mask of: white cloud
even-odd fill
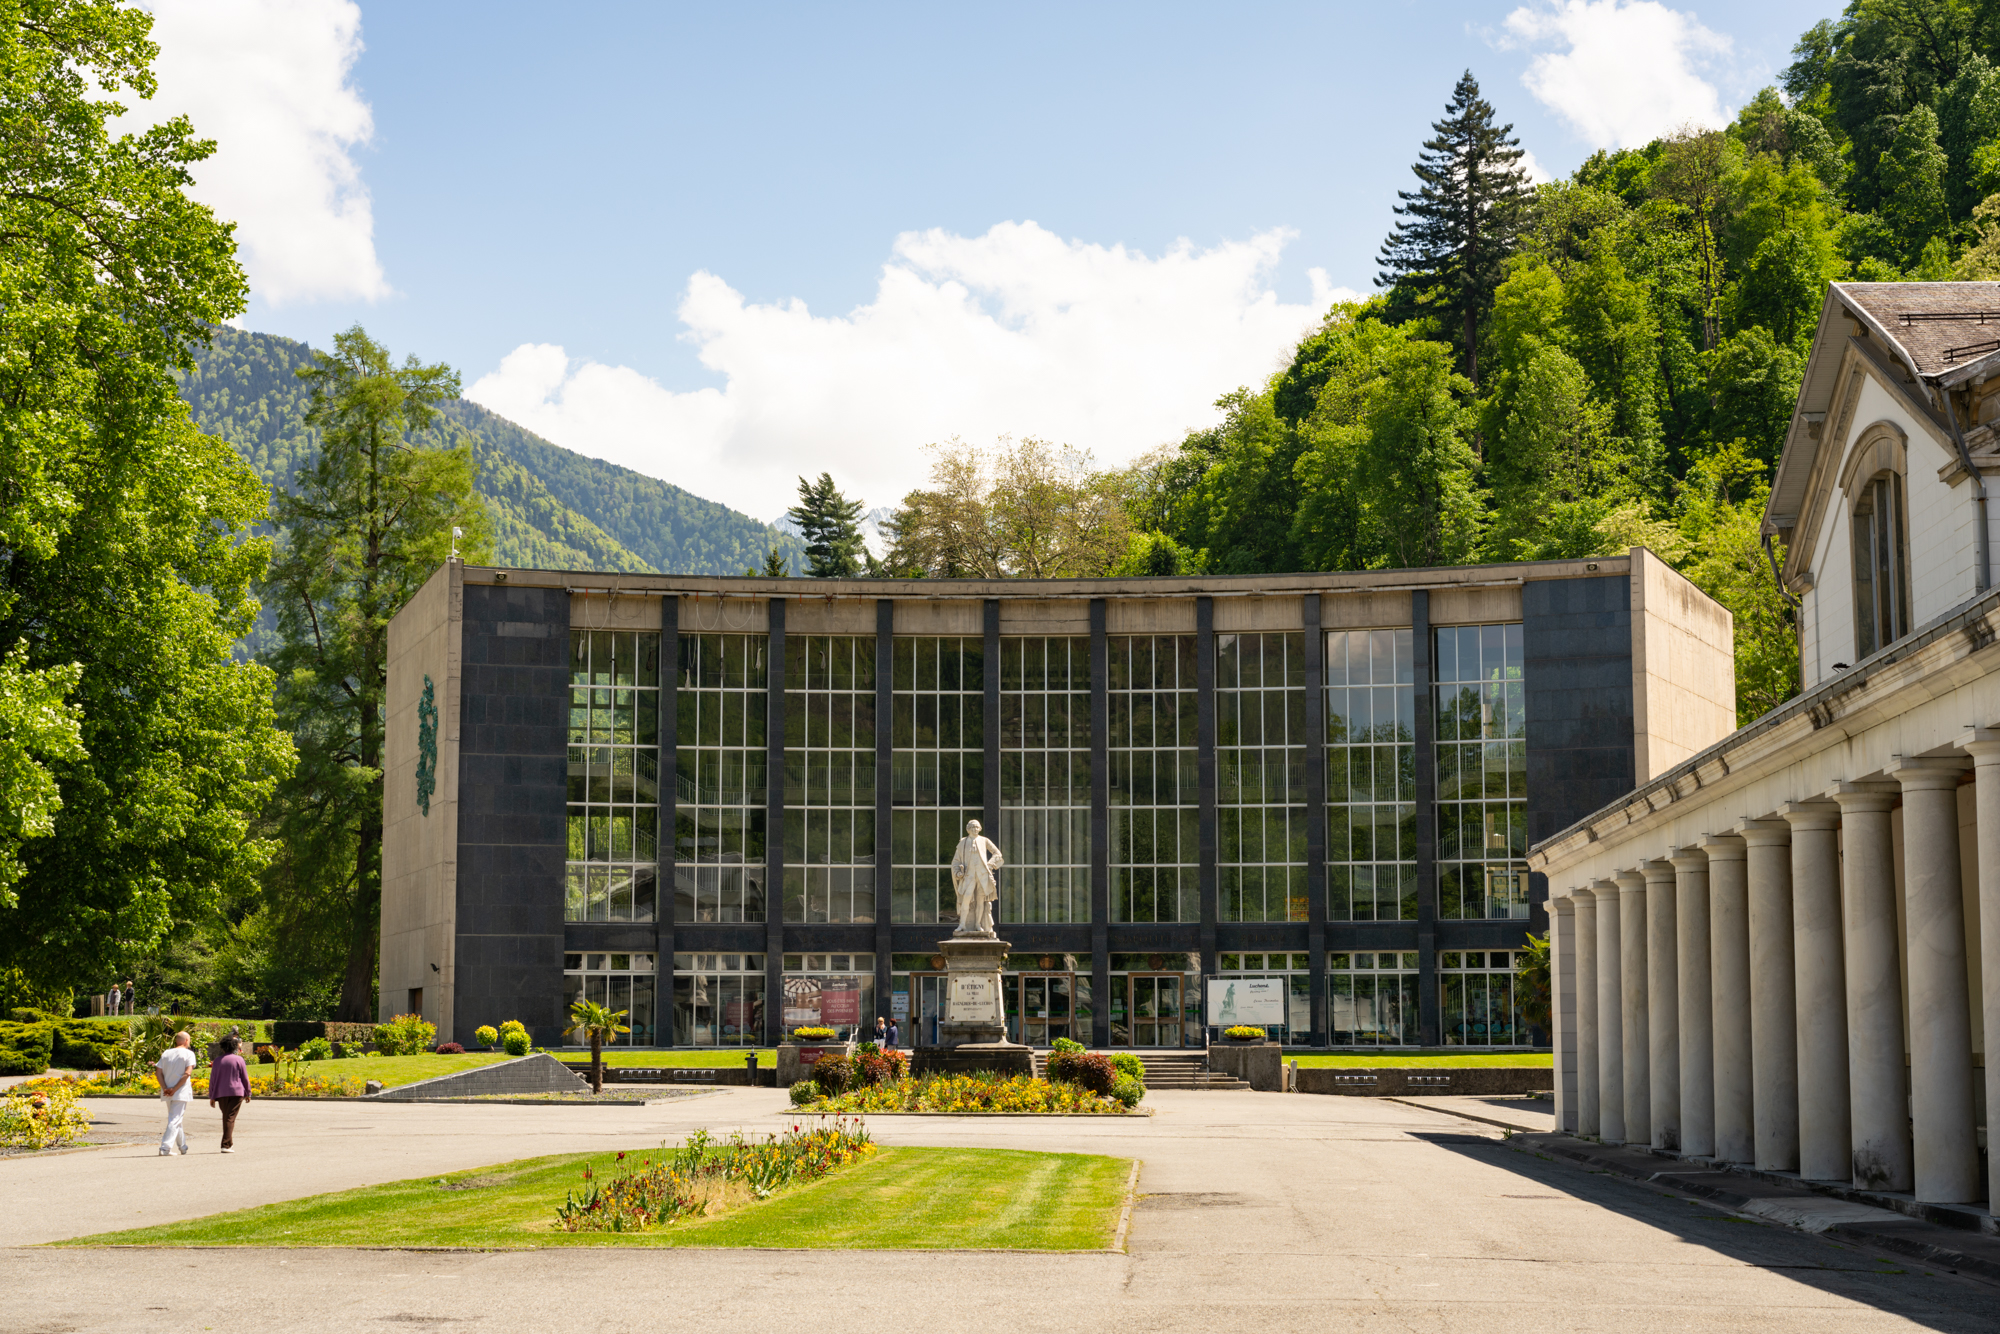
[[[1695,17],[1650,0],[1558,0],[1539,8],[1520,7],[1507,17],[1502,45],[1525,48],[1562,47],[1534,54],[1522,81],[1532,94],[1563,119],[1593,148],[1638,147],[1686,123],[1715,128],[1728,119],[1716,88],[1699,72],[1731,53],[1731,38],[1704,27]]]
[[[238,226],[239,257],[249,274],[253,293],[270,305],[319,300],[378,299],[390,291],[374,248],[371,200],[351,151],[369,141],[373,131],[371,108],[348,78],[361,49],[359,7],[350,0],[150,0],[159,91],[150,102],[133,102],[121,128],[134,130],[177,114],[187,114],[198,135],[217,140],[217,152],[195,168],[193,196]]]
[[[1554,177],[1539,161],[1532,152],[1524,148],[1521,152],[1521,157],[1516,165],[1525,173],[1527,181],[1531,184],[1536,185],[1552,181]]]
[[[704,365],[726,378],[724,386],[676,393],[633,369],[576,361],[557,345],[522,344],[465,395],[570,449],[628,466],[767,520],[792,502],[796,476],[828,470],[847,493],[874,505],[891,503],[926,476],[920,446],[957,435],[982,445],[1001,435],[1036,436],[1093,450],[1100,464],[1121,463],[1214,419],[1213,399],[1237,385],[1262,383],[1333,300],[1355,297],[1313,269],[1310,305],[1283,304],[1270,287],[1271,272],[1291,234],[1279,230],[1201,250],[1184,241],[1161,255],[1069,241],[1030,222],[1001,224],[975,238],[935,230],[899,236],[872,302],[839,317],[815,317],[801,301],[754,305],[713,274],[695,273],[677,312]]]

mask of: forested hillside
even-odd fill
[[[654,478],[562,449],[471,402],[455,399],[444,411],[451,435],[471,438],[479,468],[477,487],[489,506],[495,559],[502,564],[545,568],[731,574],[762,564],[770,548],[792,556],[800,550],[796,537]],[[201,429],[230,441],[268,483],[287,488],[318,442],[303,420],[309,394],[295,372],[314,355],[307,345],[281,337],[226,328],[215,329],[213,344],[198,353],[196,370],[182,377],[182,388]]]
[[[1859,0],[1803,36],[1780,89],[1764,89],[1722,130],[1685,129],[1634,150],[1596,153],[1567,179],[1530,189],[1518,167],[1519,148],[1466,75],[1424,147],[1382,258],[1376,299],[1337,307],[1272,380],[1224,396],[1225,421],[1160,452],[1129,477],[1135,556],[1150,567],[1246,571],[1356,568],[1609,554],[1640,542],[1664,556],[1737,615],[1740,715],[1748,720],[1796,691],[1793,615],[1759,524],[1828,281],[2000,279],[2000,6],[1935,0]]]

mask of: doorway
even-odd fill
[[[1048,1047],[1058,1038],[1071,1038],[1074,1019],[1074,975],[1069,973],[1024,973],[1003,978],[1003,992],[1006,1001],[1008,1034],[1011,1040],[1035,1047]]]
[[[1184,1045],[1183,1009],[1186,992],[1184,975],[1177,973],[1131,974],[1127,977],[1130,1044],[1135,1047],[1179,1047]]]

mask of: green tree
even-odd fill
[[[1481,97],[1477,81],[1468,69],[1457,83],[1443,119],[1433,123],[1434,137],[1426,141],[1413,170],[1421,183],[1416,191],[1399,191],[1395,212],[1401,219],[1381,248],[1376,286],[1391,289],[1391,316],[1397,320],[1427,314],[1457,343],[1457,371],[1476,385],[1479,380],[1479,330],[1532,198],[1521,163],[1522,153],[1509,125],[1495,125],[1493,108]]]
[[[836,487],[829,473],[823,472],[815,483],[801,477],[798,482],[799,503],[785,514],[798,527],[804,540],[808,575],[817,578],[852,578],[863,574],[868,564],[866,547],[857,523],[864,509],[860,502],[848,500]]]
[[[400,366],[358,326],[335,336],[334,351],[297,372],[312,390],[307,420],[320,433],[320,451],[298,474],[292,492],[276,491],[272,511],[283,542],[264,587],[284,644],[273,657],[280,714],[300,749],[299,769],[280,795],[277,821],[284,843],[282,912],[345,923],[346,956],[340,1003],[342,1018],[358,1021],[373,1017],[380,907],[384,726],[388,622],[450,554],[455,527],[468,560],[483,559],[485,511],[474,494],[475,466],[469,443],[433,448],[421,440],[437,426],[439,406],[458,395],[459,375],[444,364],[424,365],[411,356]]]
[[[591,1049],[591,1080],[593,1094],[601,1094],[603,1079],[602,1048],[604,1041],[616,1041],[617,1035],[630,1032],[629,1027],[619,1022],[627,1016],[627,1010],[612,1011],[600,1003],[584,999],[574,1003],[571,1010],[571,1024],[564,1029],[564,1035],[578,1034],[589,1041]]]
[[[1484,522],[1483,495],[1477,488],[1476,461],[1470,440],[1476,417],[1468,402],[1473,385],[1453,370],[1449,350],[1444,344],[1410,339],[1394,349],[1386,360],[1384,375],[1366,417],[1366,439],[1357,452],[1356,479],[1366,499],[1364,530],[1371,530],[1372,545],[1388,559],[1383,563],[1405,568],[1464,563],[1475,556]]]
[[[0,478],[0,640],[8,803],[16,820],[19,879],[0,895],[0,963],[47,990],[98,983],[194,925],[218,922],[226,902],[249,895],[271,850],[250,825],[291,753],[272,723],[269,672],[230,655],[256,613],[248,592],[269,551],[251,532],[266,510],[262,490],[229,446],[194,430],[173,380],[211,328],[242,310],[245,286],[228,226],[186,196],[191,167],[214,151],[181,116],[138,134],[112,135],[108,124],[127,109],[120,95],[152,96],[150,16],[103,0],[13,0],[0,6]]]
[[[1929,106],[1918,105],[1902,118],[1891,142],[1878,161],[1876,177],[1882,193],[1881,216],[1895,234],[1906,266],[1915,266],[1928,243],[1944,231],[1949,221],[1946,197],[1947,158],[1938,141],[1938,118]]]

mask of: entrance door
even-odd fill
[[[1015,1040],[1036,1047],[1050,1046],[1056,1038],[1071,1037],[1074,982],[1072,973],[1020,975],[1018,1027],[1010,1025],[1019,1035]],[[1010,989],[1009,1002],[1014,999]]]
[[[946,991],[943,973],[917,973],[911,975],[911,1013],[901,1038],[906,1046],[935,1046],[938,1041],[938,1026],[944,1017]]]
[[[1134,974],[1129,977],[1130,998],[1128,1008],[1131,1030],[1131,1045],[1138,1047],[1179,1047],[1183,1044],[1182,1001],[1184,980],[1182,974]]]

